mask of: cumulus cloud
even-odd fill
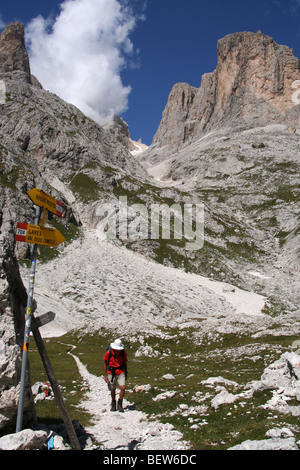
[[[26,40],[30,58],[31,70],[45,88],[78,107],[82,111],[100,124],[104,124],[110,121],[114,114],[120,114],[126,110],[128,105],[128,97],[132,88],[123,85],[120,74],[135,51],[129,36],[136,26],[137,20],[132,11],[118,0],[65,0],[60,6],[60,13],[56,18],[52,19],[39,16],[33,19],[26,27]]]

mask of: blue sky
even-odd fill
[[[285,44],[292,48],[296,56],[300,58],[300,0],[250,0],[246,1],[230,0],[183,0],[43,0],[11,0],[0,6],[0,21],[2,29],[7,23],[18,20],[26,25],[26,42],[30,55],[32,71],[40,80],[45,88],[58,94],[68,101],[72,102],[100,122],[113,112],[121,116],[128,124],[131,135],[134,140],[140,139],[149,146],[157,129],[172,86],[179,82],[186,82],[195,87],[200,87],[202,73],[213,72],[217,64],[217,40],[228,34],[240,31],[260,31],[273,37],[278,44]],[[97,32],[93,37],[93,27]]]

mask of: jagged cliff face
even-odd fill
[[[190,140],[197,139],[213,129],[238,127],[242,129],[273,123],[283,123],[295,127],[299,119],[298,113],[292,100],[294,81],[299,80],[300,70],[300,60],[293,55],[293,51],[286,46],[278,45],[272,38],[261,33],[242,32],[229,35],[218,41],[217,51],[218,55],[218,62],[216,70],[211,73],[203,75],[201,85],[199,89],[183,83],[176,84],[171,91],[167,104],[162,116],[162,120],[152,143],[160,146],[169,145],[173,147],[179,146]]]
[[[300,189],[299,181],[300,163],[300,106],[299,102],[300,80],[300,62],[288,47],[277,45],[273,39],[260,33],[245,33],[230,34],[218,42],[218,63],[215,72],[202,76],[202,83],[199,89],[183,83],[176,84],[171,92],[158,129],[151,146],[140,158],[150,175],[164,184],[195,198],[199,197],[205,204],[205,244],[203,255],[213,249],[215,253],[212,259],[207,260],[206,267],[220,265],[224,273],[234,260],[237,253],[243,254],[257,264],[256,270],[267,272],[270,279],[277,280],[268,284],[265,293],[287,301],[293,298],[294,306],[298,303],[296,292],[298,288],[300,255],[299,246],[299,211]],[[241,279],[246,280],[245,270],[236,264],[233,269]],[[247,242],[246,233],[250,228],[252,232]],[[227,221],[233,230],[230,236]],[[222,257],[226,252],[226,262]],[[256,250],[251,249],[256,244]]]

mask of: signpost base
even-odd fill
[[[33,327],[32,332],[45,369],[50,383],[58,406],[66,428],[71,444],[72,448],[75,450],[81,450],[81,448],[76,434],[70,417],[68,412],[57,381],[52,367],[42,338],[39,330],[37,326],[37,321],[33,316]]]

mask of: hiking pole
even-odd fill
[[[18,410],[16,428],[16,433],[22,431],[23,408],[25,392],[26,384],[26,376],[28,357],[29,342],[31,329],[32,317],[32,307],[34,286],[36,266],[37,252],[38,246],[34,243],[32,253],[31,266],[28,293],[27,296],[27,304],[25,317],[24,334],[23,350],[22,363],[21,374],[20,389]],[[39,224],[41,209],[39,206],[36,206],[35,225]]]

